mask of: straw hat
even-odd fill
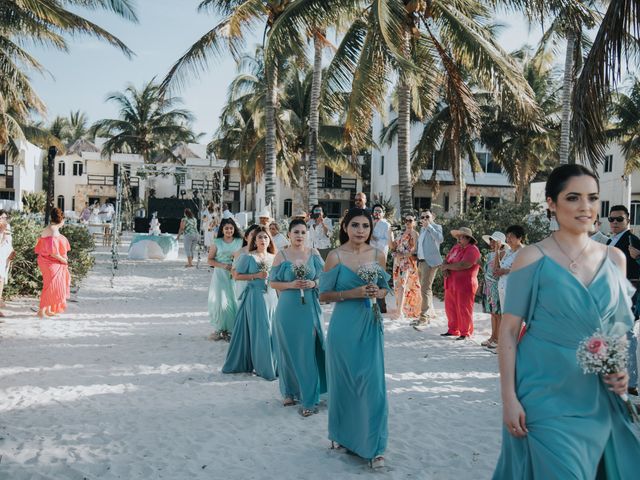
[[[504,245],[506,242],[506,238],[505,234],[499,231],[495,231],[490,235],[483,235],[482,238],[486,243],[490,245],[490,241],[492,240],[503,243]]]
[[[453,235],[456,239],[461,235],[463,235],[472,238],[477,244],[477,241],[473,235],[472,231],[470,228],[466,227],[460,227],[459,229],[453,230],[451,231],[452,237]]]

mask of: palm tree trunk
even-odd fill
[[[264,174],[265,180],[265,204],[271,207],[271,214],[276,219],[277,211],[276,184],[276,133],[275,112],[277,104],[277,87],[278,77],[276,64],[271,66],[267,66],[266,71],[267,82],[266,89],[265,124],[266,133],[265,142],[265,170]]]
[[[398,89],[398,161],[399,183],[399,195],[400,199],[401,215],[406,215],[412,211],[412,191],[410,171],[410,154],[409,150],[410,134],[410,111],[411,93],[410,88],[405,82],[401,80]]]
[[[314,60],[310,104],[309,134],[308,157],[308,195],[309,207],[318,203],[318,161],[317,157],[318,145],[319,115],[319,109],[322,74],[322,43],[321,32],[314,32]]]
[[[461,216],[464,214],[465,196],[466,185],[464,175],[464,162],[461,154],[458,151],[456,160],[457,164],[457,177],[459,178],[454,178],[454,181],[457,187],[457,202],[458,212]]]
[[[564,71],[562,99],[561,129],[559,155],[561,164],[574,163],[569,161],[570,141],[571,102],[574,74],[574,54],[576,39],[576,34],[571,29],[567,33],[567,44]]]

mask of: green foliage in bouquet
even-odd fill
[[[13,245],[16,255],[12,263],[9,281],[4,291],[7,298],[17,295],[38,295],[42,287],[42,279],[37,263],[37,256],[34,251],[35,246],[43,228],[41,222],[29,215],[14,213],[11,218],[12,236]],[[91,253],[95,247],[93,240],[86,228],[80,226],[66,225],[61,231],[68,239],[71,245],[71,250],[69,254],[69,266],[71,274],[72,286],[77,286],[87,275],[94,263],[94,259]]]

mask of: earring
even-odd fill
[[[549,230],[552,232],[558,231],[559,229],[559,225],[556,218],[555,212],[551,212],[551,216],[549,226]]]

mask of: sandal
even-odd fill
[[[300,415],[305,418],[317,413],[319,413],[318,412],[317,408],[309,409],[305,408],[301,408],[299,411]]]
[[[378,456],[370,460],[369,463],[370,468],[375,469],[381,468],[385,466],[385,460],[383,456]]]
[[[346,448],[341,445],[338,443],[332,440],[331,442],[331,446],[330,448],[331,450],[346,451]]]
[[[284,407],[293,406],[296,404],[295,399],[291,397],[285,397],[283,404]]]

